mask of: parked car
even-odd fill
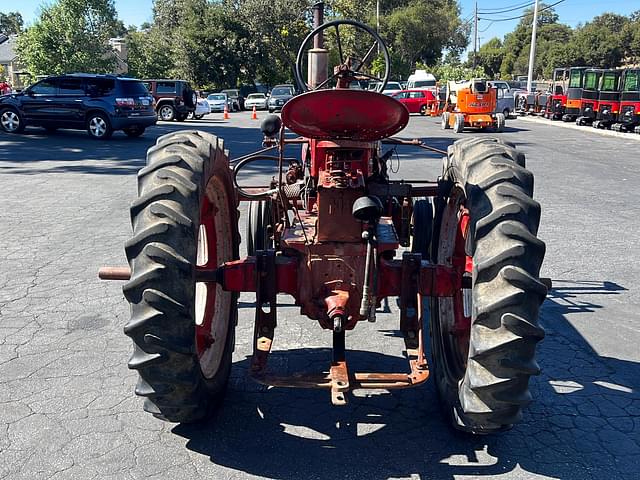
[[[195,109],[198,97],[187,81],[182,80],[162,79],[149,79],[144,81],[145,85],[156,101],[156,111],[159,119],[165,121],[184,121]]]
[[[242,97],[238,89],[226,89],[221,91],[221,93],[225,93],[231,101],[232,108],[229,110],[236,111],[240,111],[244,109],[244,97]]]
[[[388,81],[384,89],[381,93],[385,95],[391,96],[403,90],[402,86],[401,86],[400,82]],[[369,84],[368,90],[372,91],[376,90],[379,86],[381,82],[377,82]]]
[[[207,114],[211,113],[211,108],[209,103],[206,99],[202,98],[198,98],[197,101],[195,110],[192,114],[192,118],[197,119],[201,119]]]
[[[415,89],[413,90],[403,90],[392,95],[390,95],[404,105],[408,109],[410,113],[419,113],[422,115],[426,115],[436,100],[432,91],[426,90]]]
[[[232,111],[232,100],[224,93],[212,93],[207,96],[207,101],[210,106],[211,112],[223,112],[226,104],[228,111]]]
[[[244,103],[245,109],[251,109],[255,106],[256,109],[261,110],[266,110],[268,107],[268,100],[266,94],[262,93],[253,93],[249,94]]]
[[[293,85],[289,84],[283,84],[281,85],[276,85],[272,90],[268,102],[268,109],[270,113],[272,113],[277,110],[281,110],[288,100],[289,100],[295,96],[295,89]]]
[[[493,87],[497,88],[497,99],[496,112],[500,112],[504,114],[505,118],[508,118],[515,113],[516,107],[514,90],[508,82],[499,80],[494,80],[489,82]]]
[[[108,139],[115,130],[123,130],[128,137],[137,137],[143,134],[146,128],[155,124],[157,120],[154,108],[154,100],[143,83],[139,80],[109,75],[81,74],[50,76],[30,86],[21,92],[0,97],[0,128],[9,133],[20,133],[28,126],[44,127],[48,132],[54,132],[57,128],[85,129],[93,139]]]

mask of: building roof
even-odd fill
[[[18,35],[10,35],[8,40],[0,44],[0,63],[11,63],[16,59],[17,55],[15,48],[17,40]]]

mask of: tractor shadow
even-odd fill
[[[255,475],[278,479],[355,478],[380,479],[403,477],[426,479],[451,479],[459,476],[490,477],[512,472],[520,479],[534,474],[566,479],[609,478],[636,478],[640,453],[640,365],[634,362],[599,356],[567,319],[566,315],[600,311],[602,296],[619,295],[626,288],[611,282],[591,282],[555,281],[541,312],[541,320],[548,334],[537,350],[543,373],[530,381],[534,402],[525,410],[523,421],[508,432],[492,436],[469,436],[452,430],[445,422],[439,410],[433,379],[414,389],[353,395],[346,407],[331,407],[328,391],[268,388],[251,383],[245,375],[249,359],[234,364],[231,385],[222,409],[208,424],[201,426],[178,425],[173,432],[187,439],[187,449],[208,456],[213,463]],[[298,349],[273,353],[269,364],[276,372],[321,371],[330,361],[329,349]],[[402,357],[355,350],[346,353],[351,370],[406,371],[406,362]]]

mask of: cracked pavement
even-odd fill
[[[101,265],[125,265],[123,244],[130,234],[128,206],[135,196],[135,174],[144,163],[144,153],[157,136],[179,128],[199,128],[221,136],[234,157],[259,148],[258,124],[246,112],[233,114],[229,123],[212,114],[200,122],[161,124],[137,140],[118,134],[109,142],[92,142],[84,132],[62,131],[49,137],[36,128],[21,136],[0,135],[0,480],[66,479],[327,479],[451,479],[489,478],[637,479],[640,460],[640,387],[639,266],[632,260],[640,255],[638,142],[518,120],[510,120],[504,137],[520,145],[536,178],[536,197],[543,207],[540,236],[548,245],[542,275],[553,278],[554,287],[542,309],[541,322],[548,333],[537,349],[543,373],[530,381],[534,402],[526,409],[523,421],[502,435],[470,438],[450,430],[441,417],[432,381],[412,390],[356,394],[345,408],[331,407],[328,391],[268,389],[246,379],[253,316],[252,295],[242,295],[232,378],[223,407],[206,425],[190,426],[163,423],[144,413],[132,390],[137,376],[126,367],[132,344],[122,331],[129,312],[119,282],[100,282],[96,274]],[[330,335],[313,322],[300,316],[288,297],[282,297],[271,368],[286,372],[324,368],[329,360]],[[397,333],[398,312],[392,300],[389,313],[380,314],[376,324],[362,324],[347,335],[348,360],[351,368],[405,369],[401,341]],[[438,157],[401,147],[398,178],[434,178],[440,172]],[[442,148],[457,138],[451,131],[440,131],[437,119],[414,117],[402,136],[423,138]]]

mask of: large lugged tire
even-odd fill
[[[522,409],[531,399],[528,387],[529,377],[540,373],[535,358],[536,343],[545,335],[538,323],[539,307],[546,295],[546,287],[539,281],[539,272],[545,251],[545,244],[536,237],[540,215],[540,205],[533,200],[533,175],[524,168],[524,159],[511,144],[495,138],[482,137],[459,141],[450,147],[445,162],[443,180],[451,185],[451,190],[437,201],[432,254],[438,263],[458,268],[471,278],[472,288],[461,290],[452,298],[435,298],[431,301],[430,325],[434,373],[443,408],[456,428],[475,433],[490,433],[508,428],[520,419]]]
[[[207,133],[191,131],[179,131],[159,138],[156,145],[148,150],[146,167],[138,173],[138,198],[131,206],[133,236],[126,244],[125,250],[132,272],[131,280],[124,286],[124,293],[131,306],[131,318],[123,330],[134,342],[134,352],[128,365],[139,372],[139,380],[134,392],[145,398],[144,409],[159,418],[174,422],[192,422],[204,419],[223,398],[231,366],[237,310],[237,295],[224,291],[214,283],[195,283],[196,266],[211,268],[238,257],[237,205],[233,190],[227,155],[222,141]]]

